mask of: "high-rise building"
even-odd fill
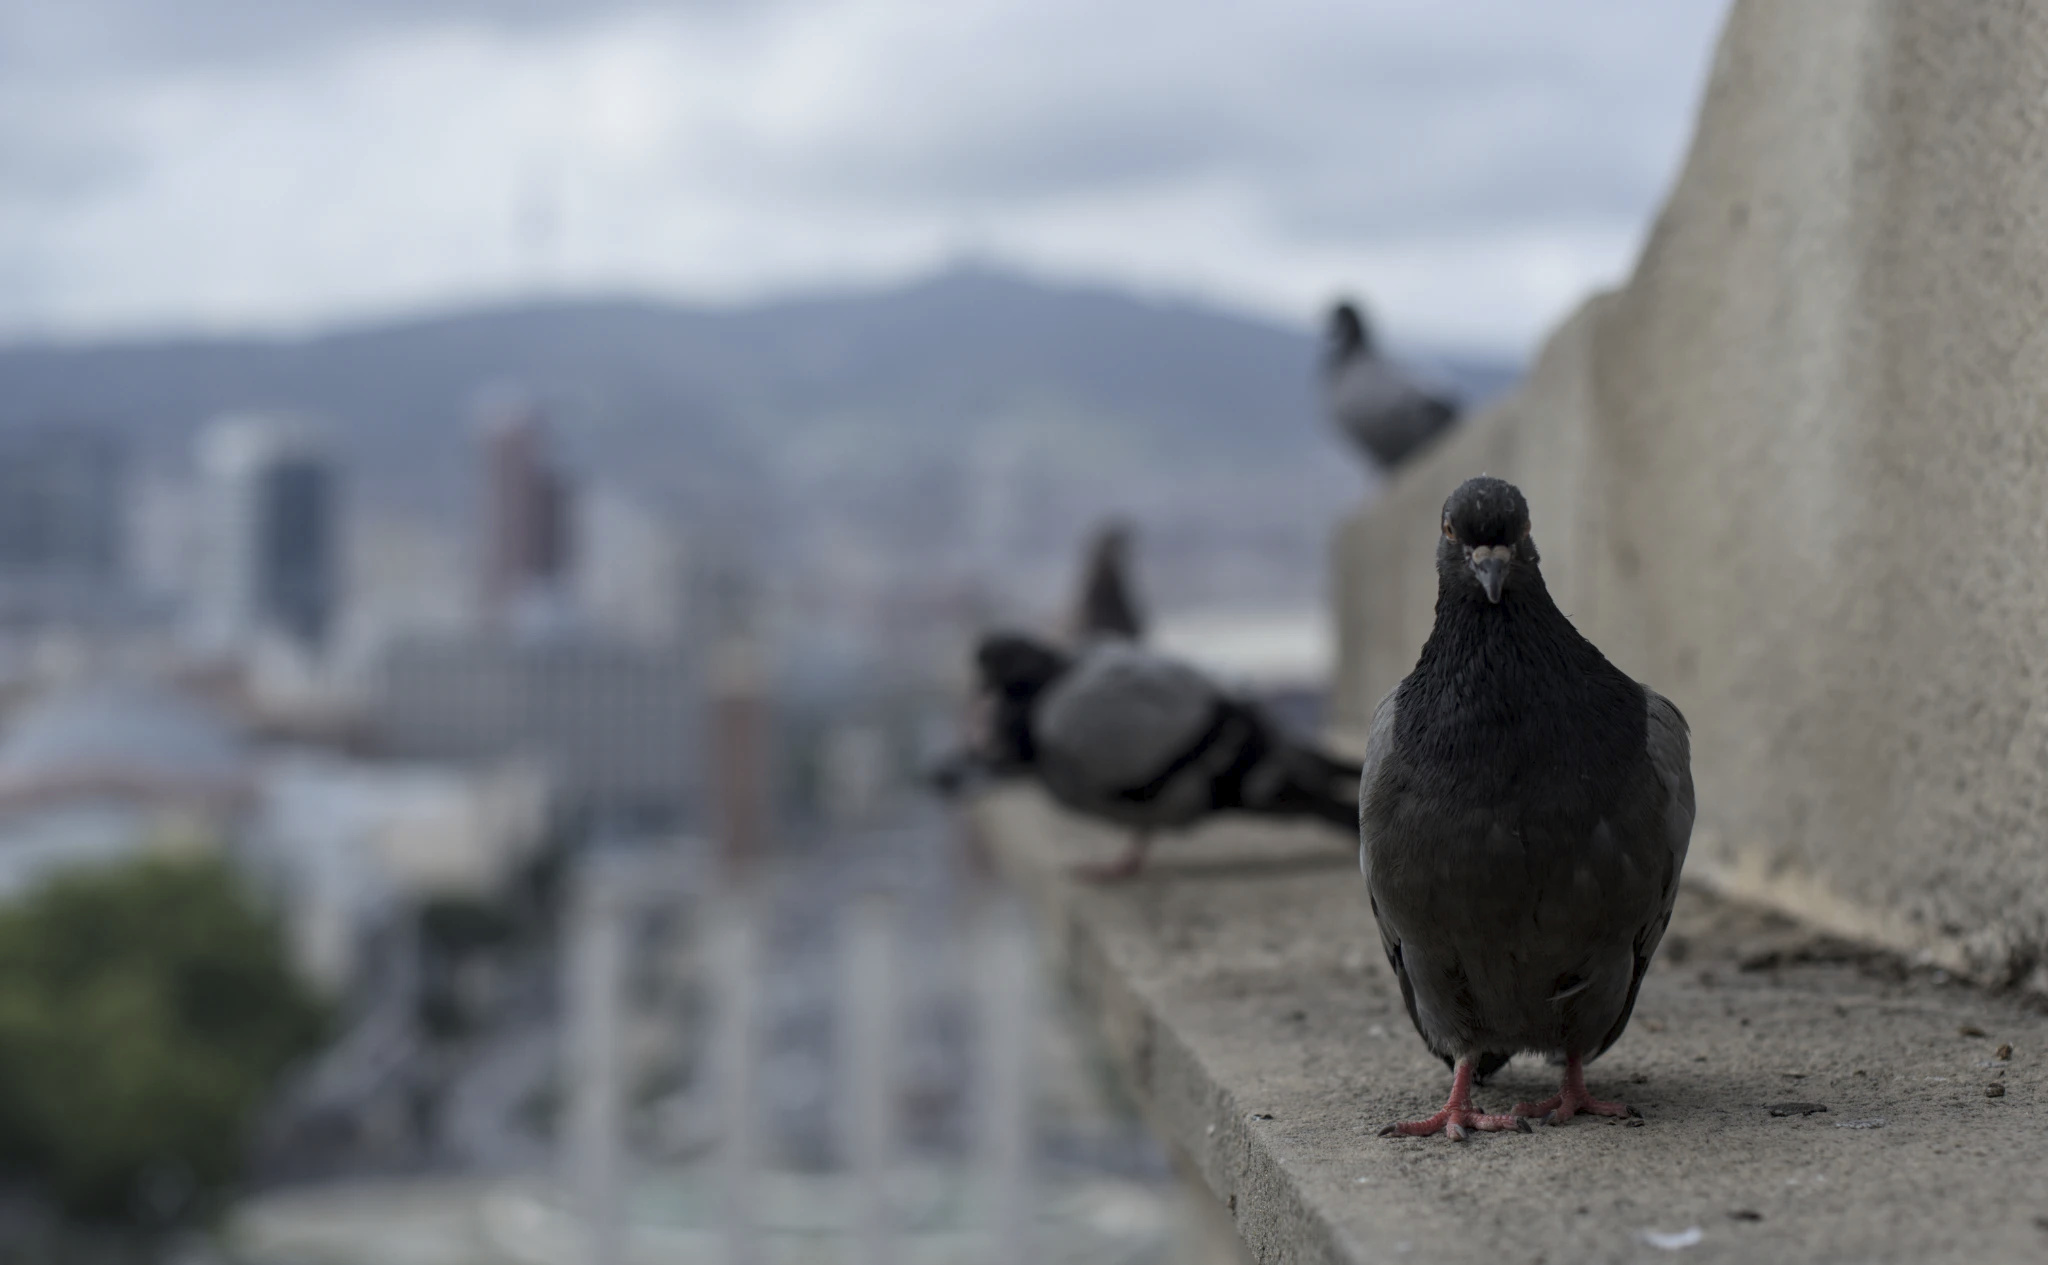
[[[198,615],[203,633],[219,645],[241,645],[264,635],[281,636],[310,651],[322,647],[335,613],[339,586],[336,476],[330,454],[313,429],[289,419],[256,415],[234,415],[215,420],[202,434],[199,447],[203,533]]]
[[[479,637],[415,635],[386,646],[373,674],[369,710],[372,730],[386,755],[415,760],[476,764],[513,758],[527,760],[546,774],[566,811],[665,821],[683,819],[695,802],[701,692],[689,660],[675,648],[656,649],[587,636],[527,637],[494,633]]]
[[[485,487],[484,558],[484,594],[487,604],[497,612],[536,594],[556,593],[566,580],[571,554],[572,491],[568,479],[552,457],[542,416],[530,406],[514,406],[489,419],[482,439]]]
[[[123,449],[111,436],[85,426],[50,426],[0,433],[0,610],[13,619],[44,619],[86,615],[105,609],[119,594],[123,578]]]

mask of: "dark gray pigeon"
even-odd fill
[[[1632,1114],[1630,1107],[1591,1098],[1582,1067],[1610,1047],[1626,1027],[1641,982],[1670,917],[1694,816],[1687,724],[1673,704],[1614,667],[1566,618],[1546,590],[1523,496],[1507,482],[1482,476],[1462,484],[1445,503],[1437,548],[1438,594],[1434,626],[1413,672],[1380,703],[1373,716],[1360,790],[1361,861],[1382,940],[1413,1021],[1428,1048],[1454,1068],[1453,1090],[1442,1111],[1424,1120],[1388,1126],[1384,1133],[1406,1136],[1526,1128],[1529,1116],[1561,1123],[1577,1113]],[[1502,1115],[1481,1114],[1470,1101],[1473,1081],[1523,1051],[1546,1055],[1565,1064],[1560,1094]]]
[[[1461,409],[1456,399],[1447,392],[1427,386],[1407,370],[1379,353],[1363,315],[1348,301],[1334,306],[1329,321],[1329,348],[1324,370],[1327,408],[1336,426],[1382,470],[1393,470],[1455,424]]]
[[[1136,641],[1143,638],[1145,621],[1132,589],[1129,573],[1130,529],[1124,523],[1113,521],[1100,527],[1090,545],[1074,620],[1078,638],[1115,637]]]
[[[1189,665],[1120,640],[1098,641],[1069,656],[1027,636],[1000,633],[985,640],[976,655],[984,696],[990,702],[986,747],[990,765],[1030,771],[1056,799],[1075,811],[1130,827],[1132,844],[1118,861],[1080,871],[1100,881],[1130,877],[1141,870],[1154,831],[1186,827],[1217,811],[1316,817],[1350,829],[1356,825],[1358,765],[1328,755],[1284,734],[1259,707],[1226,691]]]

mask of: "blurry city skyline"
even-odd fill
[[[1293,731],[1322,726],[1338,649],[1332,539],[1388,485],[1397,459],[1352,441],[1484,408],[1518,380],[1545,328],[1630,267],[1685,144],[1724,1],[1306,0],[1235,10],[1140,0],[938,6],[901,0],[0,0],[0,933],[0,975],[19,998],[0,1036],[19,1102],[90,1103],[93,1113],[0,1111],[0,1257],[111,1215],[142,1248],[218,1239],[227,1260],[496,1260],[613,1262],[635,1237],[687,1244],[861,1240],[865,1259],[1183,1260],[1207,1223],[1050,989],[976,829],[934,795],[974,741],[973,648],[994,628],[1070,638],[1084,546],[1108,522],[1130,531],[1128,584],[1150,641]],[[1389,359],[1316,328],[1340,295],[1363,303]],[[262,1037],[240,1053],[203,1019]]]
[[[165,332],[305,330],[544,295],[620,294],[715,303],[901,282],[967,256],[1037,276],[1189,298],[1303,327],[1337,291],[1363,292],[1387,325],[1418,343],[1520,358],[1571,302],[1625,274],[1681,150],[1725,1],[1332,5],[1307,2],[1231,12],[1132,0],[1111,6],[993,4],[960,8],[802,0],[765,4],[438,0],[417,4],[0,0],[0,337],[12,342]]]

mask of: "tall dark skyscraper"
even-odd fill
[[[311,429],[286,419],[240,415],[215,421],[203,435],[200,450],[206,531],[199,613],[202,630],[215,642],[234,646],[264,634],[282,635],[306,649],[317,649],[324,643],[335,615],[339,586],[337,478],[328,451]]]
[[[573,546],[571,535],[572,488],[550,452],[544,422],[537,410],[522,406],[510,408],[486,422],[482,443],[484,482],[484,599],[494,610],[527,596],[556,589],[566,580]]]
[[[279,628],[303,644],[318,645],[324,640],[333,615],[335,594],[333,476],[331,467],[315,454],[289,455],[275,463],[260,482],[257,494],[263,499],[258,581],[265,609]]]

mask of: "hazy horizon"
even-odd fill
[[[1116,278],[1051,276],[998,259],[963,253],[898,277],[874,279],[823,278],[741,296],[703,297],[622,286],[569,290],[528,290],[486,295],[447,295],[384,309],[316,315],[299,322],[205,324],[191,322],[73,331],[0,329],[0,351],[85,350],[191,343],[296,344],[501,313],[582,307],[635,306],[704,315],[745,315],[784,307],[883,298],[964,277],[991,277],[1058,294],[1095,295],[1131,300],[1167,311],[1187,311],[1298,334],[1319,335],[1327,306],[1320,303],[1299,314],[1274,313],[1221,301],[1211,296],[1122,283]],[[1385,328],[1383,337],[1396,351],[1519,366],[1526,358],[1517,351],[1416,339],[1400,328]],[[1326,300],[1361,297],[1354,291],[1332,290]]]

